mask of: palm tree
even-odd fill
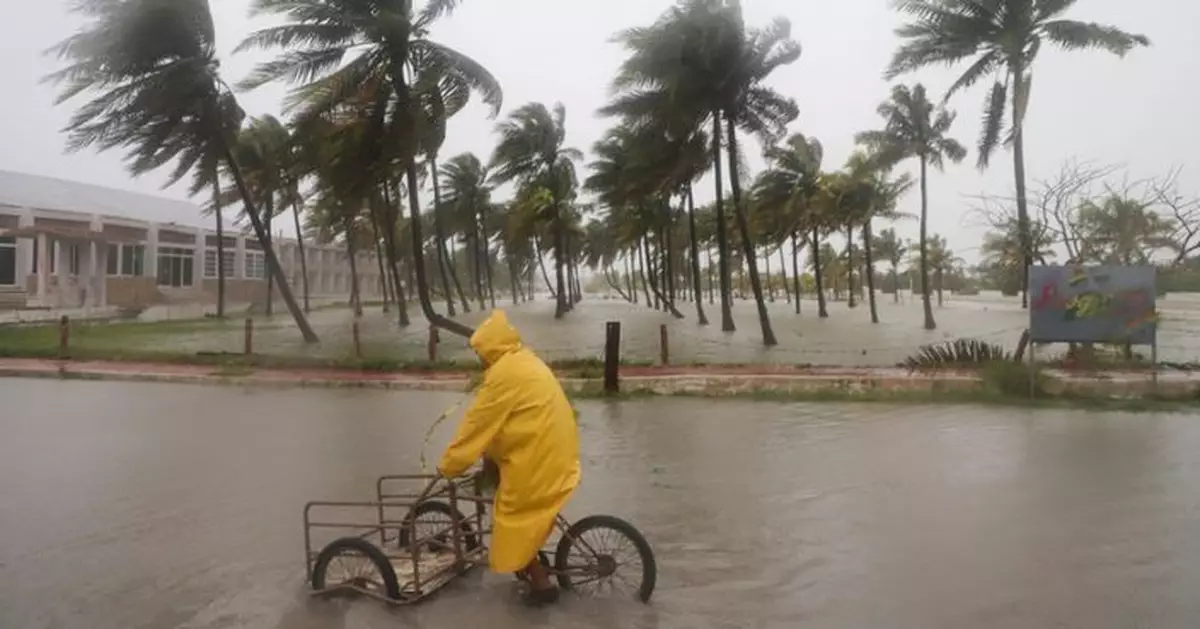
[[[268,272],[280,282],[279,290],[306,341],[316,343],[316,336],[292,294],[233,154],[235,126],[230,124],[241,116],[236,100],[219,79],[213,20],[206,0],[185,0],[167,3],[154,0],[131,0],[124,2],[84,0],[77,9],[88,18],[89,25],[54,48],[68,66],[46,78],[64,86],[56,101],[61,104],[87,93],[92,99],[77,110],[67,125],[68,147],[74,151],[95,146],[103,150],[121,147],[127,149],[131,172],[144,173],[174,162],[171,178],[177,181],[199,166],[211,180],[218,155],[228,166],[265,255]]]
[[[912,21],[896,30],[904,43],[896,52],[885,74],[888,79],[929,66],[952,65],[971,59],[971,65],[948,90],[945,99],[992,74],[996,78],[985,102],[985,115],[978,146],[980,168],[985,168],[1000,139],[1006,117],[1010,122],[1006,143],[1012,142],[1017,205],[1026,269],[1032,264],[1033,244],[1026,194],[1023,125],[1027,111],[1032,79],[1032,67],[1044,41],[1066,50],[1101,49],[1122,57],[1136,47],[1149,45],[1149,39],[1142,35],[1128,33],[1111,26],[1065,19],[1061,16],[1075,4],[1075,0],[903,0],[896,4],[900,11],[912,17]]]
[[[755,203],[764,211],[773,215],[781,228],[778,237],[791,239],[794,291],[796,295],[795,308],[796,314],[800,314],[800,274],[798,261],[800,248],[807,235],[812,216],[812,204],[820,189],[820,168],[823,156],[823,146],[814,138],[807,138],[801,134],[793,134],[783,147],[771,147],[764,152],[769,166],[759,177],[753,188]]]
[[[874,249],[882,259],[886,260],[891,267],[891,278],[894,291],[894,304],[899,302],[898,266],[904,260],[908,250],[904,243],[898,238],[894,228],[887,228],[882,231],[874,241]]]
[[[984,266],[997,277],[1000,290],[1006,295],[1015,295],[1020,292],[1024,284],[1022,277],[1026,272],[1024,261],[1024,252],[1019,221],[1011,218],[997,230],[985,234],[980,250]],[[1044,223],[1035,220],[1030,227],[1034,237],[1034,260],[1045,265],[1047,260],[1056,256],[1053,235]]]
[[[364,85],[375,84],[377,101],[387,107],[377,107],[375,172],[386,206],[399,207],[398,199],[385,198],[401,191],[389,179],[393,162],[403,173],[410,217],[408,224],[414,249],[413,261],[421,307],[430,324],[467,337],[472,328],[439,315],[432,306],[424,258],[416,156],[424,153],[428,136],[422,132],[429,119],[427,106],[432,89],[455,94],[456,103],[464,104],[471,91],[479,93],[494,115],[501,107],[502,95],[498,82],[485,68],[464,54],[427,38],[430,27],[459,4],[458,0],[429,0],[419,12],[412,2],[364,2],[360,0],[255,0],[254,9],[257,13],[283,14],[289,22],[257,31],[238,48],[288,48],[278,59],[260,65],[242,85],[253,88],[279,79],[302,84],[301,93],[308,97],[310,107],[318,108],[356,98]],[[446,105],[446,118],[462,107]]]
[[[879,323],[874,284],[873,233],[872,228],[873,220],[877,218],[892,220],[902,217],[895,209],[899,199],[913,187],[914,182],[908,174],[889,180],[889,168],[881,168],[874,157],[857,151],[848,161],[845,170],[847,199],[851,205],[850,213],[861,226],[865,268],[864,273],[868,294],[872,323]]]
[[[267,115],[260,118],[252,118],[239,135],[235,151],[248,187],[255,196],[267,235],[269,244],[273,239],[271,230],[273,219],[287,202],[291,187],[289,171],[293,170],[292,161],[292,141],[289,130],[274,116]],[[273,313],[274,277],[268,276],[266,290],[265,313],[269,318]]]
[[[920,162],[921,213],[920,218],[920,239],[921,271],[925,319],[924,326],[927,330],[936,329],[928,286],[927,223],[928,217],[927,168],[931,165],[942,171],[946,159],[957,164],[966,157],[966,149],[955,140],[946,136],[955,119],[954,113],[942,108],[937,108],[928,101],[924,87],[919,84],[910,89],[906,86],[894,86],[890,99],[879,106],[878,112],[885,121],[885,129],[863,132],[856,136],[856,141],[865,144],[874,154],[874,161],[883,166],[893,165],[915,156]]]
[[[491,208],[491,188],[488,183],[489,171],[473,153],[463,153],[451,159],[443,168],[441,186],[447,191],[443,202],[448,210],[453,229],[463,234],[471,253],[469,260],[473,261],[476,289],[481,309],[485,307],[485,293],[480,287],[480,266],[486,266],[486,271],[490,277],[490,237],[488,212]]]
[[[549,191],[556,274],[556,318],[561,318],[569,309],[564,271],[568,260],[565,214],[574,192],[575,182],[575,162],[583,158],[582,152],[565,146],[565,109],[561,103],[556,104],[553,113],[541,103],[530,103],[512,112],[507,120],[496,127],[501,139],[492,156],[492,180],[501,185],[518,179],[525,186],[539,186]]]
[[[944,303],[943,291],[945,283],[944,279],[947,274],[955,274],[964,262],[949,249],[947,239],[934,233],[929,239],[927,257],[929,266],[934,272],[934,283],[937,293],[938,306],[942,307]],[[923,287],[923,292],[927,292],[931,289]]]
[[[1174,228],[1171,222],[1156,214],[1147,203],[1114,194],[1110,194],[1099,202],[1087,201],[1080,209],[1080,225],[1081,239],[1088,254],[1095,261],[1103,264],[1136,265],[1148,264],[1152,252],[1170,247],[1170,235]]]

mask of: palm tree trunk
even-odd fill
[[[637,304],[638,302],[638,295],[636,289],[631,262],[630,253],[626,252],[621,257],[623,258],[625,269],[625,279],[626,289],[631,298],[632,303]]]
[[[453,318],[456,314],[453,296],[450,290],[450,283],[448,275],[448,255],[445,248],[445,236],[441,210],[440,189],[436,157],[430,154],[429,161],[434,197],[433,219],[436,242],[436,255],[442,291],[447,301],[447,314]],[[419,247],[415,251],[424,251],[423,247]],[[464,311],[468,311],[466,308],[464,299]],[[457,287],[457,276],[454,281]]]
[[[565,225],[562,219],[559,195],[559,180],[552,174],[549,180],[552,182],[551,193],[554,214],[553,219],[554,254],[556,274],[556,304],[555,319],[563,318],[568,310],[564,268],[566,260],[564,255],[565,251]]]
[[[893,284],[894,296],[894,303],[899,303],[899,298],[900,290],[898,282],[898,265],[893,262],[892,267],[891,275]]]
[[[415,161],[409,160],[406,166],[406,179],[409,200],[410,226],[412,237],[414,267],[419,300],[424,314],[431,325],[448,331],[454,334],[468,338],[473,334],[474,330],[468,326],[439,315],[434,309],[431,302],[423,252],[424,241],[421,232],[417,171]]]
[[[727,120],[728,140],[727,152],[729,157],[731,190],[737,224],[742,236],[743,250],[749,270],[751,286],[757,306],[764,346],[774,346],[778,343],[773,331],[764,299],[756,262],[755,250],[752,241],[752,237],[745,209],[742,203],[738,168],[736,134],[735,124],[731,118]]]
[[[653,281],[649,284],[653,292],[656,304],[661,302],[663,310],[669,312],[677,319],[682,319],[686,317],[677,310],[674,304],[665,295],[661,293],[657,282]],[[645,254],[648,259],[652,259],[648,237],[643,240],[646,250]],[[653,272],[653,265],[651,262],[651,268]]]
[[[707,270],[709,306],[715,305],[715,287],[713,275],[714,273],[713,257],[711,254],[711,247],[706,244],[706,256],[708,260]]]
[[[820,234],[818,228],[813,228],[812,233],[811,247],[813,253],[815,286],[817,294],[818,304],[818,314],[819,318],[828,318],[828,316],[823,281],[823,270],[821,264],[821,253]]]
[[[478,227],[472,220],[472,248],[474,261],[473,268],[473,284],[477,295],[480,311],[487,310],[486,295],[483,288],[483,261],[480,257],[486,255],[482,250],[479,235]]]
[[[479,223],[482,229],[483,235],[483,249],[485,256],[485,269],[487,281],[487,287],[490,305],[494,309],[496,305],[492,261],[490,253],[490,238],[488,228],[488,219],[486,206],[481,206],[479,212]]]
[[[354,245],[354,233],[352,220],[347,219],[345,223],[347,252],[348,256],[351,275],[351,299],[356,317],[362,317],[363,311],[361,293],[357,267],[356,253]]]
[[[651,291],[653,295],[653,308],[658,311],[662,306],[660,299],[660,291],[658,285],[659,280],[652,250],[649,243],[650,239],[649,234],[642,237],[643,256],[644,264]]]
[[[852,225],[847,224],[847,263],[846,267],[847,271],[848,293],[848,308],[856,308],[854,282],[853,229]]]
[[[926,158],[922,156],[920,162],[921,209],[919,243],[920,249],[920,274],[922,286],[922,294],[924,313],[924,327],[927,331],[936,329],[936,323],[933,316],[932,307],[930,299],[930,288],[928,262],[927,229],[928,212],[927,185],[927,167]]]
[[[385,215],[380,217],[378,211],[378,197],[372,195],[369,209],[381,225],[381,230],[388,260],[388,267],[392,280],[392,284],[398,308],[398,323],[400,327],[406,327],[411,324],[407,309],[407,301],[398,260],[399,256],[396,240],[396,231],[399,225],[398,206],[399,202],[397,189],[397,197],[394,205],[389,186],[385,183],[382,187]]]
[[[698,251],[697,231],[696,226],[694,202],[691,183],[686,184],[686,199],[689,223],[689,243],[692,280],[698,319],[700,325],[709,325],[702,303],[703,299]]]
[[[217,318],[225,319],[226,293],[226,284],[225,279],[226,273],[224,255],[225,248],[222,210],[220,198],[220,184],[218,171],[214,166],[213,171],[213,199],[216,224],[217,250]]]
[[[548,274],[544,265],[544,257],[540,245],[540,240],[536,235],[534,238],[534,246],[537,259],[543,278],[548,290],[553,298],[557,298],[558,294],[550,281]]]
[[[1023,131],[1023,95],[1029,87],[1024,77],[1024,69],[1019,59],[1014,59],[1010,64],[1010,72],[1015,79],[1012,97],[1013,101],[1013,152],[1015,187],[1017,199],[1018,227],[1023,256],[1022,291],[1022,308],[1028,308],[1028,274],[1033,261],[1033,249],[1031,227],[1027,204],[1026,191]]]
[[[938,307],[941,308],[944,306],[943,289],[943,282],[944,274],[943,269],[939,267],[935,271],[935,278],[937,286],[937,291]]]
[[[266,196],[266,213],[264,219],[264,225],[267,239],[267,243],[263,246],[273,248],[273,236],[271,232],[271,226],[274,213],[274,204],[273,193],[268,192]],[[273,315],[273,297],[275,280],[272,274],[268,274],[267,281],[267,287],[265,309],[265,314],[268,318]]]
[[[783,290],[784,290],[787,302],[788,303],[792,303],[792,291],[787,279],[786,268],[786,259],[783,250],[782,243],[777,250],[780,266]]]
[[[386,313],[390,312],[391,293],[389,277],[385,270],[383,259],[383,254],[379,239],[378,230],[374,230],[375,255],[378,267],[380,282],[380,288],[383,304],[383,312]]]
[[[651,296],[646,270],[646,259],[644,251],[641,247],[641,239],[634,245],[637,251],[638,257],[635,261],[635,265],[639,267],[639,272],[645,299],[646,306],[657,309]]]
[[[869,218],[865,222],[863,228],[865,268],[864,273],[866,282],[872,324],[878,324],[879,320],[875,293],[873,257],[872,246],[872,224]]]
[[[765,268],[766,291],[769,301],[773,303],[775,300],[774,290],[772,280],[770,265],[770,255],[769,251],[764,258]]]
[[[802,295],[801,286],[801,280],[798,263],[799,259],[799,240],[796,232],[791,233],[792,251],[793,285],[795,296],[795,312],[797,315],[801,314],[801,299]]]
[[[264,225],[251,200],[250,192],[229,144],[225,142],[222,147],[225,159],[228,164],[238,191],[257,238],[262,246],[266,260],[268,274],[278,280],[280,293],[289,311],[292,315],[306,343],[317,343],[319,339],[311,327],[288,285],[279,261],[274,251]]]
[[[310,298],[309,283],[307,271],[306,253],[300,219],[301,207],[298,201],[293,204],[294,225],[296,234],[298,251],[299,255],[302,280],[302,288],[304,304],[304,312],[310,313]]]
[[[721,122],[720,110],[713,110],[712,157],[715,180],[716,236],[719,256],[718,273],[720,283],[722,326],[722,330],[726,332],[736,331],[736,326],[732,317],[731,290],[731,280],[729,260],[729,243],[725,219],[722,185]]]
[[[519,291],[520,279],[518,270],[515,261],[512,256],[506,253],[505,257],[508,269],[510,281],[510,287],[512,295],[512,303],[518,306],[520,296]]]

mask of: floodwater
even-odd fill
[[[567,598],[556,608],[532,611],[520,605],[510,577],[472,573],[420,607],[392,610],[372,600],[330,601],[308,598],[303,581],[301,506],[312,499],[368,499],[376,476],[415,469],[427,424],[459,395],[357,391],[258,391],[193,386],[0,380],[0,628],[162,629],[183,628],[339,629],[461,626],[587,628],[805,627],[860,629],[1194,628],[1200,615],[1200,428],[1196,416],[879,405],[820,405],[677,399],[579,403],[585,479],[567,515],[601,512],[627,517],[647,535],[657,553],[660,583],[652,604]],[[436,449],[448,438],[449,424],[437,433]]]
[[[894,366],[918,351],[919,346],[961,338],[974,338],[1014,349],[1029,321],[1029,312],[1020,308],[1020,300],[989,293],[971,297],[948,295],[944,307],[935,307],[938,330],[924,331],[921,301],[907,294],[899,304],[889,295],[878,295],[880,325],[872,325],[866,304],[851,310],[845,301],[828,303],[829,319],[818,318],[816,301],[804,300],[800,316],[781,297],[768,306],[778,346],[764,348],[754,302],[737,299],[733,312],[737,333],[722,333],[719,308],[704,303],[710,326],[698,326],[694,303],[680,302],[678,307],[687,318],[679,320],[641,305],[589,296],[562,320],[554,319],[554,302],[545,299],[516,306],[498,300],[529,345],[547,359],[598,358],[604,354],[606,321],[622,322],[621,357],[631,361],[658,361],[660,356],[660,326],[667,325],[670,360],[676,364],[704,363],[805,364],[840,366]],[[322,341],[319,345],[306,346],[286,313],[254,323],[256,353],[344,358],[353,354],[352,315],[347,308],[314,311],[309,319]],[[427,357],[428,325],[411,305],[412,325],[399,329],[393,313],[385,314],[377,307],[369,308],[359,326],[366,357],[418,360]],[[1200,361],[1200,300],[1189,294],[1173,294],[1158,303],[1161,315],[1158,354],[1159,361],[1183,363]],[[245,327],[235,320],[224,328],[160,337],[139,337],[141,349],[154,350],[168,345],[175,351],[243,351]],[[441,359],[476,360],[464,340],[443,332],[437,356]],[[475,326],[486,316],[474,305],[472,312],[458,319]],[[1038,350],[1040,357],[1049,351],[1061,353],[1065,345]],[[1138,347],[1137,351],[1151,358],[1151,348]]]

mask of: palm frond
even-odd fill
[[[1122,57],[1136,47],[1150,46],[1150,40],[1144,35],[1128,33],[1113,26],[1070,20],[1057,20],[1043,23],[1041,28],[1047,38],[1065,50],[1101,49]]]
[[[1003,124],[1007,101],[1007,83],[996,82],[993,86],[986,103],[984,109],[982,130],[978,144],[978,168],[985,169],[989,164],[990,157],[998,144]]]

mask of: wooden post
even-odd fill
[[[356,316],[352,324],[352,334],[355,356],[358,360],[362,358],[362,353],[360,337],[360,329],[359,320]]]
[[[619,393],[619,377],[621,325],[619,321],[611,321],[606,323],[606,329],[604,363],[604,392],[610,394]]]
[[[248,317],[245,321],[244,344],[244,353],[250,356],[253,352],[253,319]]]
[[[1023,362],[1024,354],[1027,348],[1030,344],[1030,333],[1029,329],[1025,329],[1022,333],[1015,351],[1013,355],[1013,361],[1019,364]]]
[[[662,365],[669,365],[669,352],[668,329],[667,324],[662,324],[660,327],[660,339],[661,359]]]
[[[60,321],[59,354],[60,357],[65,358],[68,356],[69,348],[70,326],[69,316],[65,315],[62,315]]]
[[[437,360],[437,346],[439,342],[439,337],[438,330],[435,326],[430,325],[429,330],[429,334],[427,346],[428,356],[429,363],[435,363]]]

